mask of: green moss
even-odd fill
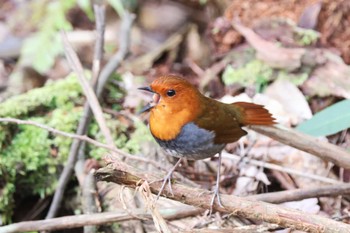
[[[295,26],[294,32],[294,36],[297,43],[302,46],[306,46],[314,44],[318,39],[320,37],[320,33],[311,29],[307,29],[296,27]]]
[[[269,81],[273,79],[273,69],[263,62],[257,59],[253,59],[244,65],[238,68],[234,68],[232,65],[227,66],[223,74],[222,78],[225,85],[230,85],[234,83],[238,83],[244,86],[251,86],[256,85],[257,90],[260,91],[262,86],[265,86]]]
[[[81,88],[79,84],[75,75],[71,75],[65,79],[51,83],[42,88],[34,89],[24,94],[13,97],[2,103],[0,103],[0,117],[19,117],[27,114],[35,110],[40,107],[50,108],[59,107],[65,105],[69,105],[73,106],[74,102],[69,101],[76,99],[81,95]]]
[[[0,162],[1,166],[0,187],[0,211],[3,222],[9,222],[13,211],[13,196],[15,191],[20,196],[24,197],[28,195],[39,195],[42,197],[52,194],[56,187],[57,179],[63,164],[66,161],[72,139],[53,135],[49,132],[43,129],[29,125],[0,124]],[[75,107],[75,103],[81,98],[81,89],[75,77],[71,75],[65,79],[51,83],[41,88],[35,89],[29,92],[9,99],[0,105],[0,117],[13,117],[30,120],[50,126],[60,130],[73,133],[75,130],[82,111],[81,107]],[[37,116],[27,117],[36,112]]]
[[[135,128],[136,128],[134,132],[131,134],[130,138],[124,147],[129,152],[133,154],[137,153],[140,151],[142,143],[145,142],[154,140],[150,133],[149,129],[142,121],[136,120],[134,123]]]
[[[115,145],[119,148],[124,148],[127,141],[128,141],[128,137],[126,133],[127,129],[125,125],[121,124],[120,122],[113,119],[111,115],[105,114],[104,113],[105,120],[114,140]],[[89,134],[93,137],[98,141],[106,143],[105,142],[105,138],[101,131],[100,131],[98,126],[97,123],[93,122],[90,126],[89,130]],[[106,149],[93,146],[91,146],[90,155],[92,157],[99,160],[100,159],[108,152]]]
[[[1,153],[0,162],[3,172],[8,174],[9,178],[4,181],[7,185],[16,185],[16,191],[23,197],[29,195],[39,195],[43,197],[50,195],[54,192],[59,174],[62,167],[67,158],[72,139],[60,136],[53,136],[50,132],[34,126],[28,125],[18,125],[10,145],[7,146]],[[35,117],[27,119],[47,125],[66,132],[75,132],[77,124],[82,112],[81,108],[70,107],[70,105],[65,105],[64,107],[55,109],[44,117]],[[2,193],[2,198],[0,201],[0,212],[7,212],[8,218],[11,216],[10,205],[13,192]]]
[[[297,85],[301,85],[307,79],[309,75],[312,70],[309,68],[305,68],[301,69],[297,72],[291,73],[281,69],[273,69],[266,64],[262,61],[256,59],[252,59],[245,64],[237,68],[230,65],[227,66],[223,74],[222,78],[225,85],[229,85],[237,83],[245,87],[251,86],[255,86],[257,92],[262,92],[271,80],[278,79],[286,79]]]
[[[10,223],[14,205],[13,197],[16,191],[16,196],[22,197],[36,195],[43,197],[53,194],[56,187],[58,178],[69,153],[72,139],[55,135],[43,129],[31,125],[1,124],[0,129],[0,214],[4,223]],[[51,83],[43,87],[12,98],[0,104],[0,117],[13,117],[38,122],[65,132],[75,133],[82,111],[82,107],[76,105],[83,102],[81,89],[74,75],[66,79]],[[128,127],[108,114],[104,115],[117,147],[127,151],[137,152],[139,148],[138,142],[147,129],[144,125],[136,130],[132,135],[133,139],[129,141]],[[116,99],[122,97],[122,91],[110,84],[105,96],[107,102],[111,101],[116,109],[120,108]],[[104,138],[96,122],[92,121],[89,128],[89,136],[104,143]],[[109,151],[89,145],[89,156],[99,159]]]

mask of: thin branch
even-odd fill
[[[66,132],[62,131],[56,129],[37,122],[27,120],[23,120],[12,118],[0,118],[0,122],[12,123],[19,124],[32,125],[46,130],[54,134],[74,139],[78,141],[84,141],[89,143],[97,147],[103,148],[110,151],[114,152],[122,156],[133,160],[152,164],[154,166],[159,169],[166,171],[168,170],[162,165],[153,160],[149,160],[145,158],[129,154],[121,150],[105,144],[88,137],[89,136],[83,135],[79,135]],[[116,162],[113,158],[113,163]]]
[[[143,209],[129,209],[128,211],[122,210],[113,212],[109,212],[93,214],[77,215],[61,217],[43,220],[31,221],[25,221],[4,226],[0,227],[0,233],[9,233],[35,231],[52,231],[56,230],[82,227],[88,225],[102,225],[111,223],[115,222],[119,222],[133,220],[142,218],[149,219],[153,217]],[[204,210],[198,208],[192,207],[176,207],[178,208],[165,209],[161,209],[160,212],[165,219],[170,220],[178,219],[196,215],[201,214]]]
[[[122,19],[121,27],[120,32],[120,46],[118,51],[109,61],[105,66],[101,72],[99,78],[97,92],[96,90],[97,96],[100,96],[102,92],[104,87],[112,73],[114,73],[121,63],[127,55],[129,51],[130,41],[131,43],[130,36],[130,32],[133,22],[135,18],[135,15],[130,13],[126,11],[123,16]]]
[[[84,182],[82,190],[82,205],[84,213],[85,214],[91,214],[98,213],[97,200],[97,196],[98,196],[96,188],[96,180],[94,176],[93,177],[94,169],[92,169],[86,176],[84,180]],[[97,228],[93,226],[89,225],[85,225],[84,228],[84,233],[90,233],[97,232]]]
[[[293,175],[295,175],[319,181],[326,183],[333,184],[344,184],[343,182],[333,179],[312,174],[307,173],[293,169],[270,163],[247,158],[243,158],[237,155],[231,154],[228,153],[224,151],[222,154],[224,157],[238,162],[241,162],[253,165],[270,169],[287,173]]]
[[[105,25],[105,5],[94,4],[93,9],[94,7],[94,12],[96,20],[95,19],[96,25],[96,39],[94,51],[94,57],[92,69],[93,78],[92,79],[92,83],[97,83],[97,80],[99,76],[101,66],[101,62],[103,57],[104,45]]]
[[[108,145],[114,145],[114,142],[110,132],[104,119],[103,113],[97,97],[96,96],[92,88],[88,82],[86,76],[85,78],[84,70],[80,61],[77,55],[68,41],[66,34],[62,31],[62,38],[65,50],[66,56],[68,60],[71,67],[75,72],[81,85],[85,95],[86,96],[91,109],[98,124],[102,132],[106,139]]]
[[[61,175],[58,182],[57,188],[54,195],[53,200],[47,215],[45,219],[51,218],[55,216],[61,204],[65,188],[72,173],[77,157],[80,145],[81,139],[75,138],[72,143],[67,161],[67,162]],[[131,28],[132,23],[134,18],[126,14],[126,17],[123,17],[122,22],[122,27],[120,33],[121,37],[120,42],[120,48],[117,53],[119,62],[114,63],[116,69],[120,64],[120,63],[125,57],[129,48],[129,36]],[[85,103],[84,106],[83,115],[79,122],[79,124],[76,133],[78,135],[82,135],[86,134],[87,127],[91,119],[91,111],[88,103]],[[103,76],[103,82],[98,81],[99,91],[97,91],[98,98],[101,94],[105,84],[107,82],[109,75],[107,77],[102,74],[107,67],[105,67],[102,71],[100,76]],[[121,154],[125,152],[120,151]]]
[[[274,230],[276,230],[280,227],[276,224],[262,224],[258,225],[254,225],[240,226],[231,228],[211,229],[196,229],[180,231],[183,233],[233,233],[231,232],[238,233],[248,233],[267,232],[274,232]]]
[[[66,56],[72,68],[76,73],[84,92],[86,96],[95,118],[106,140],[108,145],[116,149],[112,135],[108,127],[104,118],[102,109],[99,103],[98,99],[93,90],[86,79],[82,65],[77,55],[68,41],[65,33],[62,33],[62,37],[64,45]],[[142,233],[143,229],[140,221],[137,221],[133,227],[135,232]],[[129,195],[128,193],[129,205],[132,208],[137,208],[137,205],[131,193]],[[155,219],[154,222],[157,223],[161,221],[166,225],[164,219],[159,215],[154,215],[152,211],[153,218]],[[115,165],[121,168],[125,164],[120,161],[125,158],[120,158],[115,160]],[[128,17],[133,21],[134,16],[125,11],[123,18]],[[103,80],[104,76],[99,78],[99,83],[97,87],[97,92],[99,92],[100,84]],[[119,59],[118,62],[112,64],[119,64]],[[129,29],[131,25],[127,25]],[[153,210],[158,208],[154,207]],[[125,53],[126,54],[128,50],[126,50]],[[103,85],[106,83],[104,81]]]
[[[293,147],[303,151],[307,152],[327,161],[331,162],[343,168],[350,169],[350,154],[341,148],[337,146],[327,142],[322,141],[310,136],[301,133],[289,128],[284,127],[280,125],[270,127],[266,126],[249,126],[249,128],[261,134],[265,135],[282,143]]]
[[[330,185],[321,187],[307,188],[291,190],[276,192],[253,195],[246,198],[256,200],[277,204],[285,202],[302,200],[304,199],[317,197],[334,196],[342,195],[346,194],[350,194],[350,184],[338,184],[334,185]]]
[[[262,202],[248,199],[231,195],[221,195],[221,200],[225,207],[220,207],[216,202],[213,207],[214,210],[258,221],[263,221],[280,225],[281,227],[290,228],[303,231],[311,232],[315,232],[333,233],[335,228],[340,233],[350,232],[350,226],[344,223],[335,221],[318,215],[303,212],[296,210]],[[124,170],[119,170],[110,165],[100,169],[95,173],[98,180],[107,181],[125,185],[132,188],[139,187],[143,180],[148,182],[152,193],[157,194],[161,187],[161,182],[155,182],[151,183],[150,181],[158,180],[159,176],[139,170],[133,167],[129,166]],[[209,209],[212,194],[206,190],[193,188],[176,183],[172,184],[172,196],[168,187],[163,191],[163,195],[174,200],[180,201],[183,203],[202,208]]]
[[[63,136],[69,137],[74,139],[71,145],[67,161],[61,174],[59,178],[56,190],[49,210],[45,218],[47,219],[55,217],[59,208],[60,208],[64,193],[66,187],[71,176],[76,162],[81,140],[79,137],[85,138],[85,141],[89,142],[90,139],[85,136],[79,136],[86,133],[87,129],[88,123],[91,119],[91,112],[87,103],[84,106],[83,115],[80,120],[78,126],[76,133],[78,135],[70,135],[69,133],[61,132],[57,130],[44,125],[38,124],[35,122],[30,122],[24,123],[24,121],[18,120],[17,123],[20,124],[27,124],[36,126],[47,130],[55,134],[59,134]],[[6,120],[12,120],[10,122],[16,123],[16,119],[6,118],[2,118],[0,121],[6,122]]]

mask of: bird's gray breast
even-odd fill
[[[189,123],[184,125],[179,135],[175,139],[171,140],[162,140],[155,138],[158,143],[165,151],[173,156],[178,157],[182,157],[195,160],[204,159],[213,156],[224,148],[225,144],[214,144],[215,133],[211,131],[206,130],[199,127],[193,123]]]

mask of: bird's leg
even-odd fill
[[[220,178],[221,158],[221,152],[219,152],[218,166],[217,173],[216,185],[214,191],[214,193],[211,200],[210,207],[210,214],[211,216],[213,206],[215,201],[216,198],[220,207],[223,207],[223,205],[222,205],[219,193],[220,183]]]
[[[168,173],[164,178],[163,181],[162,185],[158,193],[156,200],[158,200],[161,194],[164,190],[166,183],[170,184],[169,185],[169,189],[173,196],[173,193],[171,183],[171,178],[173,173],[177,167],[178,167],[182,160],[182,158],[179,158],[179,159],[174,166]]]

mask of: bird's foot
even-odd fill
[[[221,151],[219,154],[218,164],[217,177],[217,178],[215,187],[213,196],[212,197],[210,204],[210,208],[209,215],[213,214],[212,213],[213,207],[215,200],[216,198],[217,200],[217,202],[220,207],[224,208],[223,203],[222,205],[219,192],[220,186],[220,176],[221,158]]]
[[[220,207],[224,208],[223,204],[222,204],[219,191],[219,187],[216,187],[214,191],[214,193],[211,200],[210,204],[209,217],[212,214],[214,202],[215,202],[215,199],[217,199],[217,202]]]
[[[161,187],[157,195],[156,199],[157,201],[164,190],[167,183],[168,183],[169,190],[172,196],[174,196],[171,183],[172,182],[171,180],[172,176],[172,172],[170,172],[163,178],[165,179],[162,179],[163,182]]]
[[[169,190],[172,195],[173,196],[174,196],[172,187],[171,182],[172,175],[175,170],[179,165],[181,163],[182,159],[180,158],[176,163],[173,168],[169,171],[167,175],[164,177],[162,185],[160,189],[156,198],[157,201],[164,190],[165,188],[165,186],[168,182],[169,188]]]

